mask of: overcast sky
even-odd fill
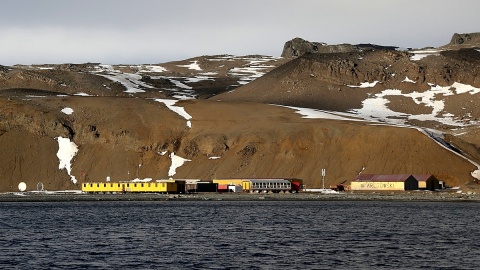
[[[159,63],[203,55],[224,54],[245,55],[249,54],[280,55],[285,42],[295,37],[300,37],[310,41],[325,42],[329,44],[350,43],[369,43],[407,47],[439,46],[448,43],[453,33],[480,32],[480,20],[478,16],[480,1],[475,0],[263,0],[51,0],[9,0],[1,2],[0,17],[0,64],[7,65],[20,64],[97,62],[115,64]]]

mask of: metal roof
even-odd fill
[[[252,183],[291,183],[287,180],[283,179],[249,179],[245,181],[250,181]]]
[[[398,174],[392,175],[372,174],[361,174],[356,177],[353,181],[377,182],[405,182],[408,178],[412,176],[413,175],[407,174]]]

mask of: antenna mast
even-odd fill
[[[325,180],[324,182],[325,174],[326,171],[323,167],[321,172],[322,176],[322,189],[325,189]]]

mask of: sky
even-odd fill
[[[152,64],[185,59],[197,56],[225,54],[241,55],[256,54],[280,56],[285,42],[299,36],[307,40],[332,44],[348,43],[352,44],[367,43],[417,48],[443,45],[449,42],[453,33],[480,32],[480,21],[477,14],[480,9],[480,1],[473,0],[276,0],[83,0],[3,0],[0,11],[0,65],[27,64],[45,64],[98,62],[106,64]]]

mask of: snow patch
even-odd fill
[[[406,76],[404,80],[401,82],[415,83],[417,82],[415,81],[414,81],[408,78],[408,76]]]
[[[56,155],[59,159],[59,170],[66,169],[68,174],[71,178],[72,183],[77,183],[75,176],[71,175],[71,162],[73,158],[77,153],[78,149],[77,145],[73,142],[71,142],[69,138],[58,137],[54,138],[58,141],[59,149]]]
[[[72,108],[66,107],[62,109],[61,112],[68,115],[71,115],[74,111]]]
[[[141,88],[155,88],[141,81],[142,76],[138,74],[129,73],[125,73],[114,69],[114,67],[110,65],[98,65],[95,72],[98,76],[102,76],[114,82],[117,82],[121,84],[126,88],[125,92],[130,93],[137,93],[146,92]],[[130,66],[130,68],[140,69],[139,73],[145,70],[151,70],[154,72],[162,72],[167,70],[159,66]]]
[[[205,72],[203,73],[198,73],[201,75],[205,76],[209,76],[218,75],[218,72]]]
[[[339,192],[331,189],[322,188],[320,189],[305,189],[305,192],[319,193],[326,194],[339,194]]]
[[[161,73],[167,71],[167,69],[161,66],[151,65],[143,65],[142,67],[141,65],[138,72],[144,73],[146,72],[151,73],[149,72],[157,73]]]
[[[176,169],[181,166],[186,162],[191,160],[183,158],[179,156],[175,155],[176,154],[172,152],[169,157],[171,158],[171,165],[169,169],[168,176],[171,177],[175,175],[176,173]]]
[[[175,106],[174,106],[177,101],[178,103],[178,100],[159,99],[155,99],[155,101],[163,103],[171,110],[178,114],[187,120],[187,125],[190,129],[192,127],[190,119],[192,119],[192,116],[187,113],[183,107]]]
[[[428,56],[432,55],[436,55],[436,56],[440,55],[441,50],[420,50],[416,51],[412,51],[413,56],[410,57],[410,60],[415,61],[421,60],[422,59]]]
[[[147,178],[143,179],[135,178],[135,179],[128,181],[131,182],[135,182],[133,183],[138,182],[144,183],[153,181],[152,180],[152,178]]]
[[[192,62],[190,63],[192,64],[184,65],[176,65],[179,67],[185,67],[189,69],[195,70],[202,71],[202,70],[198,64],[198,61],[194,61]]]
[[[457,95],[458,94],[469,93],[472,95],[476,94],[480,92],[480,88],[477,88],[470,85],[454,82],[449,88],[447,85],[448,89],[454,88]],[[442,88],[445,89],[446,87]]]
[[[193,88],[189,86],[184,84],[181,82],[176,80],[170,79],[171,82],[175,84],[175,86],[183,89],[187,89],[189,90]]]
[[[196,95],[190,95],[180,94],[176,94],[178,95],[173,95],[172,97],[179,100],[189,100],[196,99]]]
[[[355,113],[360,115],[366,119],[375,119],[386,122],[394,124],[404,124],[405,120],[400,118],[406,118],[408,115],[401,113],[396,112],[391,110],[386,106],[390,101],[384,98],[383,99],[384,95],[378,93],[375,98],[368,98],[362,102],[363,107],[360,109],[351,110],[352,113]]]
[[[475,170],[472,172],[471,173],[472,177],[478,180],[480,180],[480,168],[476,170]]]
[[[91,95],[83,92],[79,92],[79,93],[73,95],[78,96],[85,96],[83,97],[93,96]]]
[[[308,108],[295,107],[289,106],[280,105],[274,105],[287,108],[295,110],[295,112],[303,116],[302,117],[302,118],[311,119],[325,119],[332,120],[353,121],[365,121],[364,119],[360,119],[356,118],[353,114],[326,111]]]
[[[237,77],[239,77],[239,81],[237,82],[241,85],[244,85],[256,79],[261,77],[265,74],[265,70],[271,66],[247,66],[245,67],[236,67],[229,70],[229,75]]]
[[[141,93],[146,91],[142,89],[139,87],[149,88],[153,88],[152,86],[148,85],[143,82],[140,81],[142,77],[142,76],[137,74],[121,73],[113,73],[109,74],[97,74],[104,77],[112,81],[120,83],[126,88],[126,93]]]
[[[378,82],[379,84],[379,81],[375,81],[371,83],[367,82],[364,82],[359,85],[361,86],[347,85],[348,87],[357,88],[369,88],[374,87]]]
[[[194,76],[196,77],[188,78],[187,78],[185,82],[188,83],[194,83],[202,81],[215,81],[215,79],[214,77],[204,76]]]

